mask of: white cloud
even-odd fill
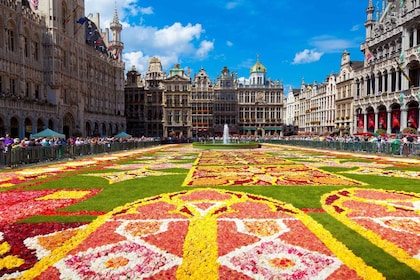
[[[320,36],[312,38],[311,42],[310,42],[314,47],[322,52],[327,53],[333,53],[342,52],[346,49],[357,47],[358,47],[358,43],[348,40],[342,39],[338,39],[334,37],[327,35],[323,35],[325,36]]]
[[[229,1],[231,2],[227,2],[225,6],[227,10],[228,9],[233,9],[240,5],[240,2],[238,1]]]
[[[115,0],[85,0],[85,12],[87,16],[90,12],[94,15],[99,12],[100,16],[101,22],[100,24],[102,28],[108,27],[111,22],[112,22],[114,13],[114,8],[116,7],[120,21],[123,23],[125,18],[130,15],[135,16],[139,14],[142,14],[141,10],[142,8],[137,6],[137,0],[118,0],[116,3]]]
[[[207,40],[200,40],[200,38],[205,32],[201,24],[189,24],[183,25],[177,21],[171,25],[161,28],[145,25],[143,19],[137,15],[154,15],[153,7],[140,7],[137,0],[118,0],[116,6],[120,23],[123,25],[122,40],[124,42],[123,59],[126,63],[126,70],[129,70],[134,65],[139,72],[143,72],[148,66],[149,59],[154,56],[158,57],[161,61],[164,69],[171,67],[176,63],[180,63],[183,56],[194,56],[200,59],[205,59],[214,48],[214,42]],[[102,30],[108,28],[113,19],[115,3],[115,0],[85,0],[85,13],[100,14],[100,25]],[[130,22],[130,17],[137,16],[138,22]]]
[[[199,39],[202,32],[204,32],[200,24],[193,25],[189,23],[185,26],[183,26],[178,22],[171,25],[173,26],[168,26],[160,30],[157,30],[155,34],[155,42],[157,46],[174,47],[179,47],[179,44],[184,44],[194,39]]]
[[[145,55],[143,52],[139,51],[136,51],[132,52],[128,52],[123,54],[123,58],[126,64],[126,70],[130,70],[133,66],[135,66],[137,71],[144,74],[147,72],[150,59],[155,56],[159,58],[163,67],[164,68],[168,68],[168,69],[172,68],[175,64],[179,63],[179,61],[178,57],[173,55],[174,56],[168,55],[169,56],[155,55]]]
[[[351,26],[353,27],[349,30],[352,32],[355,32],[359,30],[360,30],[361,25],[359,24],[357,25]]]
[[[151,7],[141,7],[140,10],[141,13],[145,15],[150,15],[154,13],[153,10],[153,8]]]
[[[227,46],[232,47],[233,46],[233,42],[229,41],[227,41],[226,44]]]
[[[305,50],[299,53],[296,53],[293,61],[292,64],[305,64],[314,62],[319,61],[322,56],[325,53],[321,52],[317,52],[316,50],[311,50],[305,49]]]
[[[214,42],[209,41],[205,40],[200,43],[200,46],[196,53],[199,58],[204,58],[208,56],[208,53],[214,49]]]
[[[125,53],[123,54],[123,58],[126,63],[126,68],[131,70],[132,66],[135,66],[137,71],[141,73],[142,73],[148,70],[147,69],[148,62],[150,58],[149,57],[145,57],[143,53],[140,51],[136,51],[138,52]]]

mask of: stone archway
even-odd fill
[[[401,129],[401,108],[399,104],[394,103],[391,107],[391,133],[400,133]]]
[[[378,121],[377,126],[378,130],[382,133],[386,133],[387,127],[387,109],[385,105],[380,105],[378,108]]]
[[[407,127],[409,127],[417,130],[419,126],[419,103],[416,101],[412,101],[408,104],[407,105],[408,109],[407,110]]]
[[[69,138],[71,136],[75,136],[81,133],[75,129],[75,121],[73,115],[70,113],[68,113],[64,115],[63,120],[63,131],[62,131],[66,136],[66,138]]]
[[[98,137],[100,136],[99,125],[96,121],[94,124],[94,126],[93,135],[91,136]]]
[[[85,135],[88,137],[92,135],[92,128],[90,123],[88,122],[86,122],[85,127]]]
[[[371,107],[370,107],[366,109],[367,115],[367,132],[369,132],[374,133],[375,127],[375,113],[373,108]]]
[[[28,118],[26,118],[24,122],[24,137],[29,138],[33,131],[33,127],[32,120]]]
[[[103,123],[101,127],[101,136],[108,136],[108,134],[107,127],[105,123]]]
[[[48,128],[54,130],[55,130],[54,123],[55,122],[51,119],[49,119],[48,122]]]
[[[357,120],[356,127],[356,132],[359,133],[363,132],[364,128],[364,118],[363,109],[361,108],[357,108],[356,111]]]
[[[38,119],[37,121],[36,132],[39,132],[43,130],[45,126],[43,121],[42,119]]]
[[[0,136],[5,136],[6,132],[6,129],[4,120],[0,115]]]
[[[12,117],[10,121],[10,133],[11,137],[19,137],[19,121],[16,117]]]

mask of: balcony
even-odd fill
[[[7,108],[14,112],[23,111],[21,110],[36,111],[48,111],[51,113],[55,113],[55,105],[51,104],[46,101],[39,101],[41,100],[34,101],[30,100],[7,97],[3,98],[4,97],[0,98],[0,108]]]
[[[420,88],[418,87],[414,87],[407,90],[401,91],[391,92],[387,92],[372,94],[355,98],[355,104],[362,105],[368,103],[384,102],[389,101],[396,100],[400,100],[401,93],[403,93],[405,97],[414,96],[412,97],[417,97]]]

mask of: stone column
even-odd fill
[[[417,131],[418,133],[416,134],[420,134],[420,106],[419,104],[418,115],[417,124],[418,128],[417,126]],[[420,102],[420,97],[419,100]]]
[[[388,77],[387,88],[388,90],[387,91],[388,93],[392,91],[392,74],[389,70],[387,73]]]
[[[400,129],[401,131],[405,128],[407,127],[407,109],[405,108],[401,108],[400,125]]]
[[[368,118],[367,113],[363,113],[364,117],[364,125],[363,132],[367,132],[367,131],[368,123],[367,125]]]
[[[377,109],[375,109],[374,114],[374,120],[375,124],[374,131],[376,132],[378,129],[378,113]]]
[[[386,83],[387,78],[386,80],[388,74],[384,75],[382,75],[382,93],[385,92],[387,92],[388,85]]]
[[[390,134],[391,134],[392,128],[391,129],[392,123],[392,111],[393,110],[389,109],[387,111],[387,132],[385,133]]]

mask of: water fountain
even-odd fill
[[[224,124],[223,131],[223,136],[222,141],[215,141],[213,136],[213,140],[212,143],[208,143],[194,142],[193,145],[194,148],[207,149],[249,149],[260,148],[260,144],[257,142],[250,142],[230,141],[229,128],[228,124]]]
[[[223,144],[228,144],[229,142],[229,128],[227,124],[224,124],[223,137]]]

